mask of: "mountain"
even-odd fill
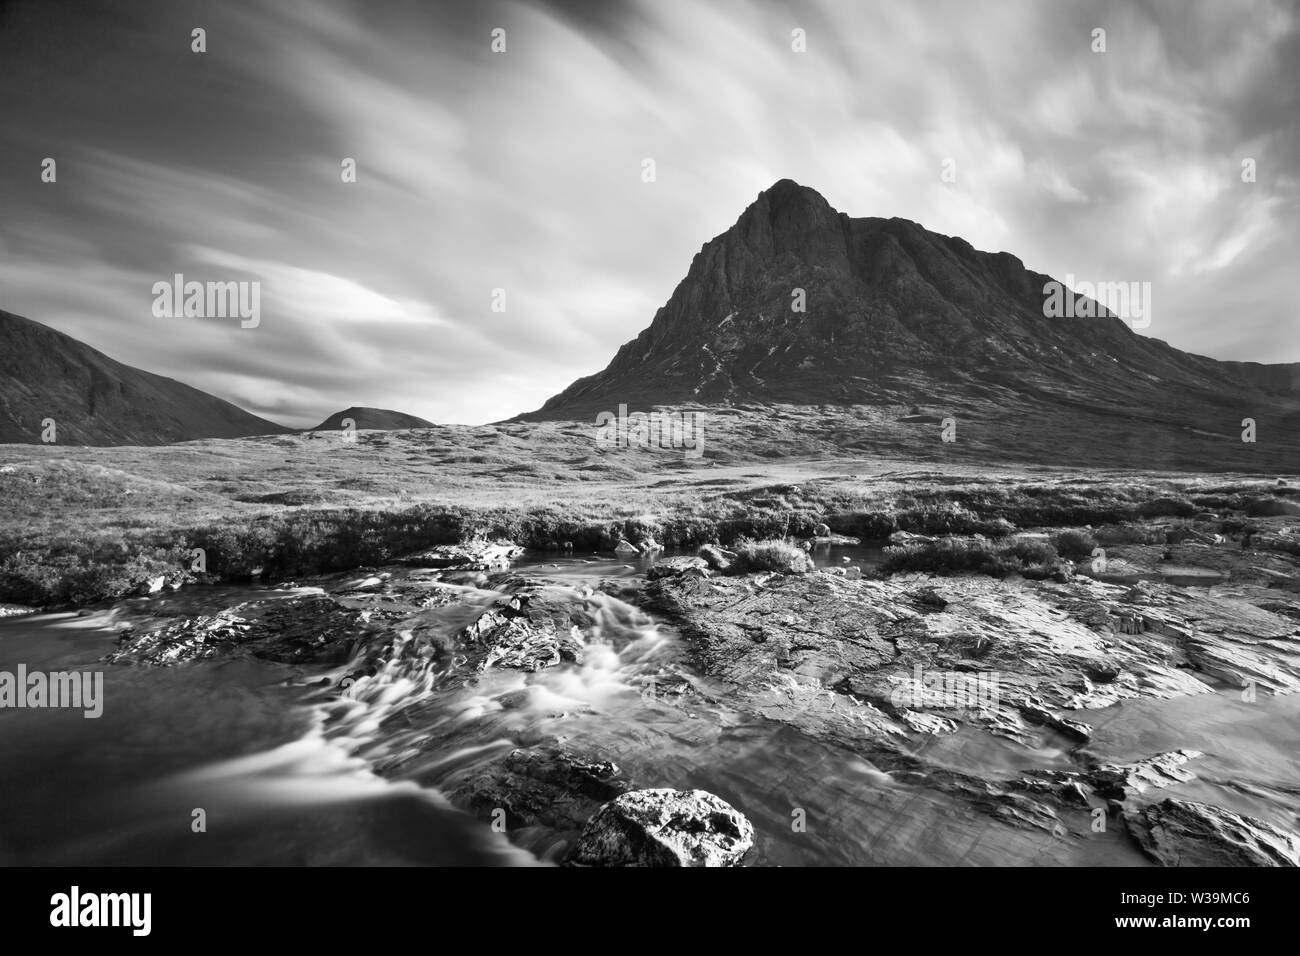
[[[125,365],[67,335],[23,317],[0,310],[0,443],[40,443],[45,419],[54,419],[57,444],[94,445],[154,445],[198,439],[288,433],[291,429],[243,411],[235,405],[174,380]]]
[[[354,429],[360,430],[369,429],[388,430],[435,427],[433,423],[418,417],[391,410],[355,406],[331,415],[311,431],[342,429],[344,419],[352,419]]]
[[[923,425],[947,416],[1004,437],[1006,445],[1034,445],[1031,457],[1044,460],[1063,450],[1085,458],[1098,441],[1124,444],[1135,451],[1162,446],[1186,465],[1210,465],[1219,453],[1239,455],[1243,418],[1256,418],[1259,433],[1300,452],[1300,367],[1223,362],[1183,352],[1158,339],[1138,334],[1119,317],[1046,317],[1044,287],[1052,278],[1029,270],[1009,252],[981,253],[961,238],[942,236],[905,219],[853,218],[836,211],[817,191],[783,179],[758,196],[732,227],[706,244],[648,328],[622,347],[602,372],[580,379],[520,420],[590,420],[601,411],[649,411],[652,406],[780,404],[889,407]],[[1076,316],[1086,300],[1066,291]],[[1163,318],[1158,301],[1151,313],[1156,332]],[[1277,444],[1259,456],[1276,457],[1283,449]],[[806,311],[794,310],[800,289]]]

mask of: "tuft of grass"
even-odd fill
[[[786,573],[804,573],[813,570],[813,561],[804,550],[784,540],[771,539],[759,541],[743,540],[735,545],[736,558],[732,563],[728,573],[739,574],[767,571]]]
[[[1061,556],[1073,559],[1079,559],[1089,557],[1097,546],[1096,541],[1090,533],[1075,529],[1068,529],[1051,536],[1051,544]]]

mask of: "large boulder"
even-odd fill
[[[588,822],[567,861],[570,865],[593,866],[638,866],[653,867],[732,866],[737,864],[753,843],[753,827],[741,813],[717,796],[701,790],[648,789],[625,793],[600,808]]]

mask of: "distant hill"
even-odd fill
[[[1300,366],[1218,361],[1180,351],[1101,309],[1098,317],[1084,317],[1078,306],[1091,301],[1065,291],[1060,299],[1073,301],[1062,317],[1046,316],[1044,287],[1052,277],[1028,270],[1014,254],[979,252],[963,239],[934,233],[907,219],[853,218],[833,209],[817,191],[783,179],[759,195],[730,229],[705,244],[668,300],[638,337],[622,346],[604,371],[582,378],[519,420],[592,420],[602,412],[721,406],[874,406],[915,425],[917,447],[931,449],[944,416],[960,422],[959,435],[982,434],[992,448],[1000,439],[1008,458],[1048,462],[1066,459],[1165,467],[1263,466],[1272,468],[1300,466]],[[844,437],[866,451],[881,433],[865,416],[862,429]],[[1252,446],[1241,442],[1242,420],[1255,419],[1260,437]]]
[[[179,382],[120,363],[68,335],[21,316],[0,310],[0,443],[40,443],[45,418],[55,420],[57,444],[94,445],[156,445],[190,440],[287,433],[293,430],[251,414],[226,401]]]
[[[365,407],[351,407],[332,415],[309,431],[334,430],[343,428],[343,419],[352,419],[356,430],[390,430],[435,427],[433,423],[418,417],[391,410]]]

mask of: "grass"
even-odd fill
[[[728,574],[741,574],[768,571],[787,573],[804,573],[813,569],[813,560],[803,549],[787,541],[774,539],[755,541],[746,539],[737,542],[734,547],[736,556],[728,570]]]
[[[1056,572],[1061,564],[1061,556],[1051,544],[1040,541],[1018,539],[1002,542],[968,538],[942,538],[934,542],[886,548],[879,570],[885,576],[909,571],[936,574],[975,573],[998,577],[1014,573],[1034,577],[1046,577]]]
[[[256,575],[275,580],[381,564],[405,553],[440,544],[502,537],[527,547],[611,551],[618,540],[654,540],[670,548],[807,538],[824,521],[833,531],[877,543],[898,529],[924,534],[981,535],[1000,542],[1017,529],[1091,527],[1099,546],[1121,539],[1165,541],[1167,530],[1151,522],[1186,521],[1188,510],[1220,513],[1224,531],[1254,502],[1291,498],[1295,488],[1277,486],[1276,478],[1090,472],[1083,474],[1043,467],[1020,471],[940,462],[835,460],[823,446],[808,446],[819,458],[770,458],[779,436],[754,435],[752,412],[717,417],[702,461],[659,450],[598,451],[582,423],[435,428],[383,433],[362,431],[351,445],[320,434],[198,442],[155,448],[74,448],[55,446],[0,446],[0,600],[39,606],[78,605],[128,594],[163,572],[180,579],[194,547],[207,551],[207,580],[239,582]],[[1026,562],[989,544],[969,558],[925,553],[905,559],[922,563],[968,562],[997,570]],[[1057,548],[1070,556],[1087,542]],[[761,420],[784,421],[779,410]]]
[[[1095,538],[1089,533],[1073,529],[1068,529],[1051,536],[1051,544],[1060,555],[1064,557],[1077,560],[1091,556],[1093,551],[1098,546]]]

